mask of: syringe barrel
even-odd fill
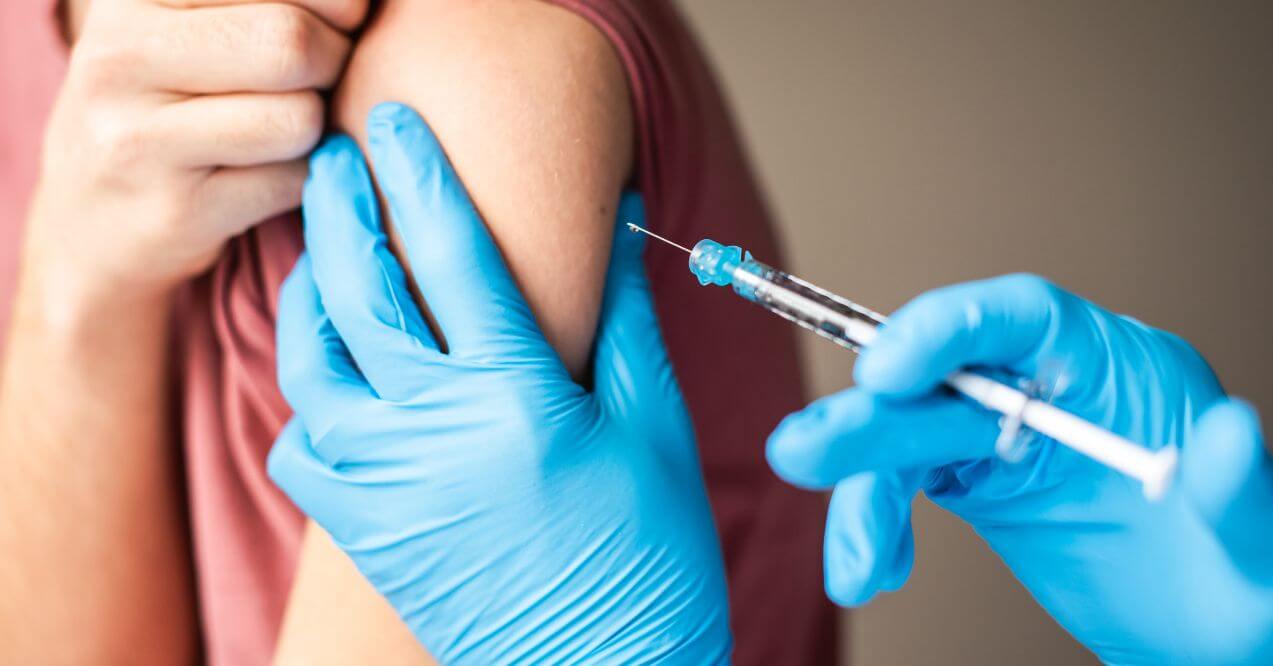
[[[1171,482],[1176,463],[1175,448],[1149,451],[1115,434],[989,378],[968,372],[957,372],[946,381],[949,386],[989,409],[1009,416],[1058,442],[1141,481],[1146,498],[1160,498]],[[796,324],[855,352],[872,343],[885,318],[877,313],[753,259],[722,255],[726,259],[715,264],[719,271],[702,271],[710,279],[723,272],[737,294]],[[715,284],[724,284],[725,280],[715,280]]]
[[[881,315],[846,299],[830,293],[795,277],[748,257],[732,270],[732,287],[737,294],[800,326],[851,350],[856,351],[874,341],[877,326],[885,320]]]
[[[704,238],[690,251],[689,268],[702,284],[731,285],[737,294],[796,324],[855,352],[873,342],[884,316],[757,261],[737,246],[726,246]],[[1164,493],[1173,478],[1176,460],[1175,450],[1170,448],[1151,452],[1115,434],[987,377],[965,371],[953,374],[946,380],[949,386],[990,410],[998,412],[1104,464],[1140,480],[1146,497],[1156,499]]]

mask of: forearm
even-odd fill
[[[190,663],[197,645],[189,557],[169,405],[171,394],[167,359],[170,294],[71,297],[64,276],[38,273],[44,267],[32,266],[22,277],[0,385],[0,554],[0,663]]]
[[[285,2],[113,0],[109,2],[70,1],[64,8],[74,49],[45,134],[40,183],[26,229],[24,268],[0,393],[0,663],[125,663],[191,661],[197,647],[189,555],[173,423],[167,337],[173,288],[210,269],[228,239],[299,204],[306,169],[304,161],[325,127],[322,98],[344,68],[352,31],[363,21],[367,0],[289,0]]]

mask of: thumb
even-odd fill
[[[898,590],[906,581],[913,566],[914,543],[911,521],[911,504],[922,477],[918,470],[895,473],[862,473],[849,477],[835,486],[828,514],[824,550],[824,575],[826,592],[833,601],[842,606],[856,607],[866,604],[878,593]]]
[[[827,488],[852,475],[870,471],[896,471],[920,467],[932,467],[963,460],[992,456],[998,428],[994,420],[965,401],[938,395],[926,396],[910,401],[889,400],[859,388],[851,388],[823,398],[786,418],[769,437],[765,454],[776,474],[788,482],[806,488]]]
[[[597,339],[596,366],[596,388],[608,407],[621,413],[646,408],[662,411],[667,407],[656,403],[655,395],[680,401],[680,395],[659,327],[648,280],[643,263],[644,237],[627,229],[626,223],[644,225],[644,205],[639,195],[630,192],[625,194],[619,206],[618,221],[607,277]]]
[[[1269,516],[1273,514],[1273,470],[1265,450],[1258,416],[1251,406],[1241,400],[1225,400],[1208,409],[1196,423],[1188,446],[1183,448],[1181,456],[1181,488],[1204,522],[1210,526],[1238,569],[1245,574],[1262,582],[1273,582],[1273,562],[1269,562],[1268,553],[1273,552],[1273,534],[1267,528]]]
[[[339,542],[349,542],[348,527],[357,526],[358,504],[350,501],[348,489],[355,486],[334,468],[325,463],[312,447],[310,438],[300,420],[294,417],[285,426],[277,438],[267,457],[267,474],[275,485],[284,492],[299,509],[321,526]]]

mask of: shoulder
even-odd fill
[[[620,60],[607,38],[586,19],[558,6],[534,0],[411,0],[387,3],[373,19],[357,45],[336,102],[338,114],[361,119],[379,101],[401,101],[417,107],[440,135],[453,141],[470,141],[465,128],[479,130],[508,149],[511,138],[528,147],[561,140],[586,141],[599,150],[613,148],[603,144],[631,143],[632,123],[626,76]]]

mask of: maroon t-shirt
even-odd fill
[[[270,221],[233,242],[214,271],[191,286],[180,323],[184,443],[204,640],[210,664],[267,664],[271,659],[299,552],[303,517],[265,476],[265,456],[290,412],[275,383],[274,328],[277,291],[302,247],[296,214]],[[832,664],[835,657],[835,618],[821,585],[821,538],[825,509],[823,498],[787,487],[773,476],[763,460],[763,440],[784,414],[803,406],[804,398],[792,327],[720,289],[696,286],[679,252],[648,251],[647,262],[664,336],[695,422],[709,492],[726,559],[738,664]],[[772,225],[711,72],[681,17],[666,0],[552,0],[590,20],[609,38],[622,58],[631,85],[639,142],[635,184],[646,198],[649,224],[658,232],[686,243],[706,237],[743,246],[767,261],[781,263]],[[64,69],[65,54],[52,17],[53,0],[0,1],[0,285],[0,321],[8,320],[22,212],[34,181],[40,131]]]

